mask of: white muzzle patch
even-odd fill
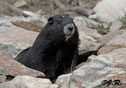
[[[64,29],[64,33],[66,37],[66,41],[70,39],[73,35],[75,31],[75,27],[73,23],[71,23],[66,25],[65,25]]]

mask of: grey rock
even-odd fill
[[[10,76],[13,77],[19,75],[29,75],[35,77],[45,77],[45,75],[41,72],[28,68],[23,65],[15,60],[13,60],[11,56],[6,52],[4,51],[0,51],[0,75]]]
[[[18,76],[16,77],[11,81],[3,83],[0,84],[0,88],[58,88],[58,85],[54,84],[51,83],[48,79],[44,79],[36,78],[28,76]]]
[[[6,27],[14,27],[14,26],[11,22],[12,18],[11,18],[8,16],[0,16],[0,28],[1,26]],[[17,19],[15,17],[12,19]]]
[[[117,21],[112,22],[112,26],[111,24],[109,31],[111,32],[119,30],[123,25],[122,22],[120,22],[119,20]]]
[[[95,15],[94,13],[92,17],[94,17],[100,21],[109,23],[114,21],[118,19],[123,17],[126,13],[126,4],[125,6],[126,2],[125,0],[103,0],[99,2],[94,9]]]
[[[107,34],[102,36],[98,41],[100,43],[103,45],[104,45],[114,38],[116,36],[122,33],[124,31],[120,30],[116,30],[112,32],[110,32]]]
[[[15,16],[15,18],[11,17],[12,18],[11,23],[13,23],[13,25],[20,27],[21,27],[28,30],[35,31],[39,32],[43,29],[47,22],[47,18],[46,20],[45,16],[41,16],[38,14],[32,13],[34,12],[27,11],[23,11],[24,13],[22,14],[26,17],[22,17],[21,15],[21,19],[17,19]]]
[[[3,22],[3,24],[1,21],[0,26],[11,27],[9,25]]]
[[[112,78],[110,77],[117,76],[117,74],[119,74],[118,79],[120,79],[124,80],[126,77],[125,78],[126,70],[125,72],[126,66],[125,67],[126,61],[125,62],[126,55],[126,51],[125,53],[126,48],[122,48],[124,49],[119,49],[107,54],[100,55],[96,56],[95,55],[91,56],[88,58],[88,62],[85,62],[88,64],[85,64],[76,70],[69,74],[65,75],[63,75],[59,76],[56,82],[56,84],[60,85],[61,87],[66,88],[63,86],[69,85],[67,84],[72,85],[73,80],[74,81],[78,83],[83,87],[88,88],[97,88],[97,86],[101,85],[101,83],[102,81],[107,79],[108,80]],[[122,73],[123,73],[125,74],[121,76]]]
[[[88,51],[89,50],[90,51],[97,50],[100,45],[101,44],[96,42],[103,36],[99,34],[98,33],[96,30],[85,27],[79,27],[78,31],[79,31],[80,44],[79,49],[79,50],[83,50]]]
[[[40,15],[38,14],[36,14],[30,11],[23,11],[22,15],[23,13],[23,16],[28,17],[38,17],[39,19]]]
[[[27,2],[24,0],[17,0],[14,4],[14,6],[19,8],[20,7],[27,6]]]
[[[86,3],[83,1],[78,1],[78,5],[81,6],[85,6]]]
[[[89,27],[89,28],[97,29],[101,27],[105,29],[109,27],[109,25],[107,23],[99,23],[89,18],[87,18],[83,16],[78,16],[74,18],[74,21],[77,26],[79,28],[80,26],[83,26],[83,27]],[[99,26],[100,26],[100,27]]]
[[[23,50],[31,46],[32,46],[33,43],[38,34],[37,32],[28,31],[24,29],[17,27],[0,27],[0,50],[5,50],[9,52],[12,56],[14,58]]]
[[[99,33],[94,29],[89,28],[81,26],[79,27],[78,28],[79,33],[80,43],[79,50],[88,50],[93,48],[98,41],[102,36],[101,34],[97,34]],[[87,46],[92,46],[90,47]]]
[[[19,16],[5,16],[7,15],[0,16],[0,26],[9,27],[16,27],[13,23],[13,22],[18,21],[30,22],[31,21],[36,21],[39,26],[42,25],[40,26],[45,26],[46,22],[47,24],[47,18],[46,20],[45,16],[39,16],[38,14],[34,14],[34,12],[32,17],[32,15],[26,18],[27,17]],[[29,12],[27,11],[23,11],[28,13],[26,14],[29,15]],[[32,13],[32,12],[31,11],[31,13]],[[35,23],[34,22],[34,24],[35,24]],[[39,23],[41,24],[38,24]]]
[[[100,24],[96,22],[87,18],[83,16],[77,16],[79,17],[75,17],[74,20],[75,24],[79,27],[82,26],[86,27],[89,26],[90,27],[94,25],[98,25]]]
[[[98,43],[98,40],[103,36],[99,34],[98,33],[95,29],[93,29],[85,27],[78,27],[80,41],[79,50],[79,62],[77,63],[83,62],[81,61],[86,61],[88,56],[93,55],[91,54],[96,54],[96,53],[99,49],[101,47],[101,43]]]
[[[125,29],[121,29],[121,30],[114,31],[109,33],[109,34],[102,38],[100,43],[104,44],[104,46],[103,47],[99,49],[98,54],[105,54],[110,52],[116,49],[122,48],[126,48],[126,37],[125,39],[126,34],[126,30]]]

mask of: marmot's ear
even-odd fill
[[[51,26],[53,23],[53,17],[51,17],[48,19],[48,22]]]

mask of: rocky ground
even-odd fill
[[[0,0],[0,88],[126,88],[126,30],[126,0],[101,0],[103,1],[97,0],[58,0],[54,1],[46,0],[6,0]],[[49,16],[57,14],[61,14],[62,13],[68,13],[73,19],[78,28],[79,32],[80,43],[79,48],[79,62],[75,70],[71,73],[62,75],[58,77],[55,84],[52,84],[50,80],[45,78],[45,75],[41,72],[31,69],[17,62],[15,59],[17,59],[29,49],[32,45],[40,31],[41,31],[47,22]],[[46,4],[49,8],[47,10]],[[50,8],[54,8],[51,11]],[[68,7],[67,9],[64,7]]]

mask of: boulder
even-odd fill
[[[126,37],[125,39],[126,34],[126,30],[124,29],[125,30],[122,29],[120,30],[109,33],[106,37],[102,38],[100,43],[104,44],[104,46],[103,47],[99,49],[98,54],[105,54],[110,52],[116,49],[122,48],[126,48]]]
[[[28,76],[18,76],[16,77],[11,81],[3,83],[0,84],[0,88],[58,88],[58,85],[54,84],[51,83],[50,80],[46,79],[36,78]]]
[[[93,28],[93,29],[97,28],[97,30],[99,26],[102,26],[104,28],[108,28],[110,26],[108,24],[102,23],[104,24],[100,23],[99,23],[91,19],[87,18],[83,16],[77,16],[73,18],[75,23],[79,29],[80,26]]]
[[[41,31],[47,22],[47,18],[46,20],[45,16],[40,16],[40,15],[36,13],[36,14],[32,12],[28,11],[23,11],[23,13],[22,14],[26,17],[20,16],[8,16],[4,15],[0,17],[0,28],[1,26],[8,27],[15,27],[16,26],[21,27],[28,30],[35,31]]]
[[[13,17],[7,16],[3,15],[5,16],[0,16],[0,27],[15,27],[11,22],[12,20],[16,20],[21,18],[22,19],[21,17],[17,18],[18,17]]]
[[[97,48],[98,43],[97,45],[96,42],[97,44],[98,40],[103,36],[97,32],[97,30],[85,27],[78,27],[79,34],[80,42],[79,50],[89,50],[89,47],[91,50],[94,46],[95,48],[95,43]],[[91,46],[92,47],[90,47],[90,46]]]
[[[119,30],[123,25],[124,24],[120,21],[116,21],[112,22],[112,26],[111,24],[109,31],[112,32]]]
[[[83,59],[79,62],[86,61],[87,57],[93,54],[97,54],[96,53],[101,46],[100,42],[99,44],[98,41],[102,35],[98,34],[98,33],[95,29],[91,29],[86,27],[78,27],[80,42],[79,49],[79,53],[80,57],[79,55],[80,58],[78,59]]]
[[[37,32],[28,31],[24,29],[17,27],[0,27],[0,50],[5,50],[9,52],[12,56],[14,58],[23,50],[28,48],[28,47],[32,46],[32,45],[38,34]]]
[[[11,22],[16,26],[26,29],[31,31],[35,31],[39,32],[44,28],[45,24],[43,26],[43,22],[42,21],[38,19],[33,19],[35,20],[32,19],[30,20],[25,21],[27,20],[23,21],[25,20],[19,20]]]
[[[14,6],[18,8],[23,7],[28,5],[26,1],[24,0],[17,0],[14,4]]]
[[[0,75],[0,83],[6,82],[6,76],[1,74]]]
[[[0,80],[4,80],[2,82],[6,79],[2,79],[4,78],[4,76],[9,76],[14,77],[18,75],[27,75],[35,77],[45,77],[44,73],[31,69],[27,67],[26,67],[15,60],[13,59],[12,58],[8,53],[4,51],[0,51]],[[2,74],[3,76],[1,76]]]
[[[103,0],[101,1],[96,5],[94,9],[95,15],[96,16],[92,15],[95,17],[97,18],[95,19],[98,19],[100,21],[109,23],[114,21],[117,20],[118,20],[124,16],[125,16],[126,12],[126,0]]]
[[[126,62],[125,60],[126,56],[126,48],[122,48],[122,49],[115,50],[107,54],[98,55],[98,56],[93,55],[89,57],[87,62],[86,63],[88,64],[85,64],[71,73],[69,74],[59,76],[56,82],[56,84],[60,85],[61,87],[65,88],[64,86],[66,86],[66,88],[67,88],[66,84],[67,85],[72,85],[72,82],[75,82],[82,86],[82,87],[87,88],[102,88],[97,86],[101,85],[104,86],[105,86],[107,85],[102,85],[102,82],[105,80],[109,80],[113,77],[112,81],[113,80],[114,81],[115,79],[118,80],[120,80],[122,84],[121,86],[124,86],[125,85],[126,73],[126,64],[125,66]],[[117,85],[116,84],[114,88],[117,88],[115,87],[119,85]],[[114,78],[115,76],[118,79]],[[121,87],[119,88],[123,88],[125,87]],[[117,77],[117,76],[118,75],[120,76]],[[110,85],[108,86],[113,86],[111,85]],[[124,75],[121,75],[122,74]]]
[[[43,29],[47,22],[47,18],[46,20],[45,16],[41,16],[40,14],[34,13],[30,11],[23,11],[23,13],[22,14],[26,17],[21,16],[21,20],[20,18],[18,19],[14,19],[17,17],[13,18],[15,17],[10,17],[13,19],[11,21],[14,25],[28,30],[35,31],[39,32]]]

